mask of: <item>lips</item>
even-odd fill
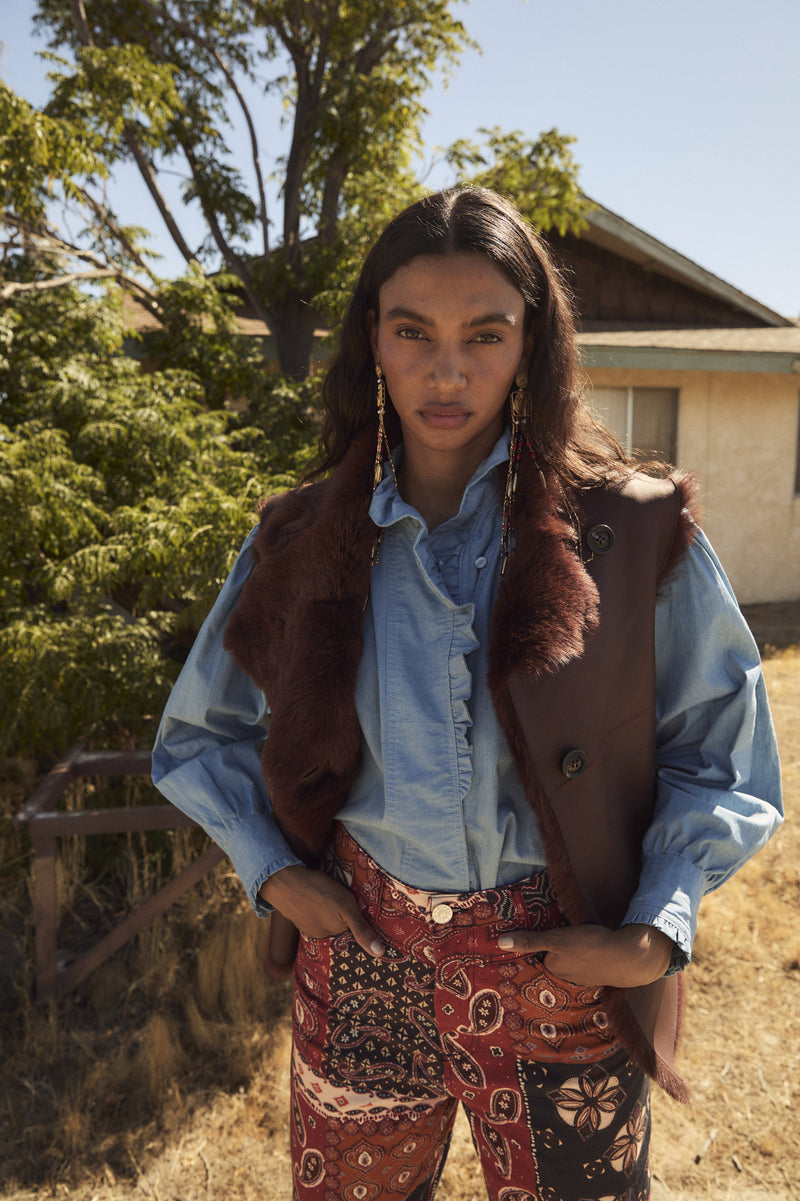
[[[423,421],[432,428],[445,429],[456,429],[462,427],[469,418],[469,411],[459,407],[448,406],[444,408],[427,407],[419,411]]]

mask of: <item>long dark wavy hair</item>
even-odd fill
[[[324,420],[321,438],[321,464],[312,475],[316,476],[340,463],[353,439],[365,428],[377,428],[375,366],[368,333],[368,313],[379,314],[379,289],[395,272],[417,257],[467,253],[482,255],[498,267],[521,294],[526,304],[525,331],[533,330],[534,342],[528,369],[528,406],[522,417],[526,434],[541,461],[572,484],[582,488],[625,473],[626,456],[612,434],[599,422],[583,398],[577,355],[574,314],[570,294],[544,242],[510,202],[487,188],[456,188],[429,195],[401,212],[387,226],[367,255],[344,318],[338,346],[322,384]],[[387,405],[387,426],[392,440],[399,435],[399,424],[392,408]]]

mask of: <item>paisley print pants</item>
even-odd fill
[[[498,933],[515,928],[547,928],[564,923],[544,872],[512,886],[456,896],[416,891],[385,874],[340,827],[326,869],[349,886],[388,948],[381,960],[364,953],[348,932],[329,939],[302,939],[295,967],[292,1127],[294,1195],[299,1201],[425,1201],[434,1197],[459,1100],[464,1105],[491,1201],[644,1201],[649,1195],[649,1081],[612,1037],[600,989],[578,987],[551,975],[538,959],[498,950]]]

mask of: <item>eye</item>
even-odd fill
[[[502,341],[501,335],[488,331],[477,334],[473,339],[473,341],[479,344],[492,345]]]
[[[423,340],[425,336],[421,330],[415,327],[402,327],[396,330],[396,335],[405,340]]]

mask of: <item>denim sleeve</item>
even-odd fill
[[[161,720],[152,757],[152,779],[164,796],[198,823],[230,858],[255,911],[264,916],[271,910],[257,894],[264,881],[281,868],[301,862],[289,849],[272,816],[268,794],[260,771],[260,749],[267,734],[268,720],[265,697],[248,676],[237,667],[222,644],[223,632],[252,566],[251,544],[254,532],[247,539],[232,570],[200,632],[170,696]]]
[[[642,922],[663,930],[677,943],[670,970],[679,970],[689,963],[701,897],[721,885],[767,842],[782,820],[781,780],[777,746],[757,649],[722,568],[705,536],[700,532],[656,607],[657,734],[657,794],[654,818],[643,842],[643,863],[639,886],[629,907],[624,923]]]

